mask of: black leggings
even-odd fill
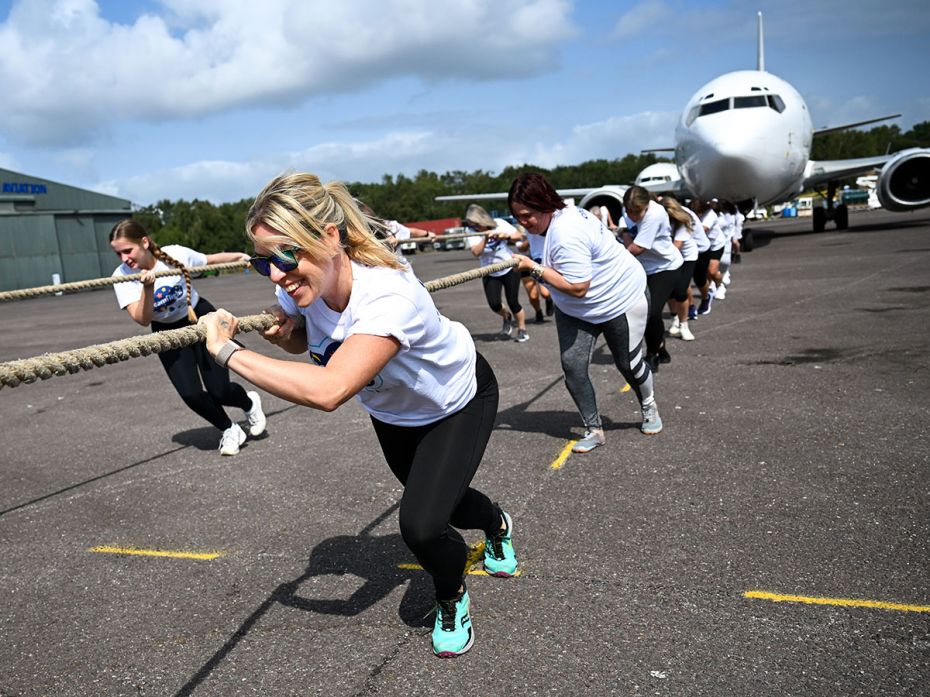
[[[499,276],[486,276],[482,278],[486,298],[488,305],[493,312],[499,313],[502,308],[501,297],[501,290],[505,293],[507,304],[512,314],[517,315],[522,309],[519,300],[519,292],[521,283],[519,273],[514,269],[510,269],[507,274]]]
[[[671,294],[679,274],[679,269],[655,272],[647,276],[647,286],[649,290],[649,309],[645,332],[646,352],[649,356],[657,354],[664,345],[665,326],[662,317],[663,309]]]
[[[671,298],[679,302],[685,302],[689,297],[690,284],[697,264],[697,260],[685,261],[678,271],[678,275],[675,282],[671,296]]]
[[[710,249],[704,251],[699,253],[697,261],[694,268],[692,277],[696,286],[699,288],[703,288],[707,280],[709,263],[710,262],[712,253]]]
[[[218,366],[208,352],[203,341],[189,346],[164,351],[158,354],[161,363],[175,389],[188,407],[220,430],[226,430],[233,423],[222,407],[232,406],[247,410],[251,408],[251,401],[243,387],[230,381],[229,370]],[[157,332],[191,326],[191,322],[186,318],[170,323],[152,322],[152,331]],[[196,315],[200,317],[216,309],[202,297],[195,308]]]
[[[389,424],[372,417],[372,422],[389,467],[404,487],[399,514],[400,531],[404,540],[424,569],[432,575],[438,600],[456,597],[463,578],[469,547],[456,529],[481,529],[489,536],[499,529],[502,521],[500,510],[486,495],[469,486],[477,470],[493,428],[499,397],[497,382],[489,363],[478,353],[476,365],[477,393],[460,411],[426,426],[406,427]]]

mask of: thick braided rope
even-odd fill
[[[50,285],[18,290],[0,292],[0,302],[27,298],[63,292],[68,293],[106,286],[124,282],[137,281],[141,278],[141,274],[131,274],[131,275],[92,279],[55,285]],[[190,273],[196,273],[211,270],[220,270],[244,268],[248,266],[249,262],[232,262],[194,267],[189,268]],[[178,275],[180,271],[174,270],[157,271],[154,276],[158,277]]]
[[[124,361],[128,359],[192,345],[206,339],[206,328],[199,325],[192,326],[123,339],[107,343],[59,353],[48,353],[41,356],[4,363],[0,363],[0,387],[5,386],[15,387],[22,383],[32,383],[39,379],[45,380],[54,376],[60,376]],[[275,318],[268,313],[240,318],[238,332],[245,332],[269,328],[275,324]]]
[[[198,324],[192,326],[123,339],[107,343],[59,353],[49,353],[36,357],[0,363],[0,388],[6,386],[15,387],[23,383],[31,384],[39,379],[43,380],[124,361],[129,359],[184,347],[205,340],[207,330]],[[425,287],[430,292],[458,285],[516,265],[515,258],[468,272],[453,275],[428,282]],[[268,313],[239,318],[238,332],[247,332],[269,328],[275,324],[275,318]]]
[[[463,240],[472,237],[479,237],[477,236],[486,237],[495,234],[494,232],[476,232],[450,234],[448,235],[437,235],[432,238],[434,242],[457,240]],[[421,241],[426,238],[411,238],[408,240],[404,240],[405,242],[410,241]]]
[[[452,287],[500,271],[516,266],[518,260],[511,258],[506,261],[500,262],[473,270],[452,275],[430,281],[425,284],[426,288],[430,292]]]

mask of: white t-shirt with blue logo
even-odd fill
[[[367,266],[352,262],[353,283],[348,305],[341,313],[330,309],[321,298],[301,309],[280,287],[276,289],[278,302],[288,315],[304,315],[309,355],[314,363],[324,366],[348,337],[357,334],[392,337],[400,343],[400,349],[375,378],[355,396],[366,411],[383,422],[408,427],[430,424],[463,408],[476,395],[477,387],[475,372],[476,350],[469,332],[462,324],[450,320],[438,312],[429,292],[411,271]]]
[[[562,292],[551,285],[547,286],[558,309],[568,315],[595,324],[606,322],[625,313],[641,300],[646,288],[646,275],[641,264],[614,236],[600,220],[584,209],[570,206],[554,212],[545,237],[543,265],[555,269],[570,283],[591,282],[585,297],[575,297]]]
[[[509,248],[507,240],[486,238],[485,248],[479,257],[480,265],[482,267],[505,261],[513,257]],[[501,234],[505,233],[510,234],[517,232],[516,228],[507,221],[500,218],[495,218],[496,228],[493,232]],[[469,236],[466,241],[468,247],[470,248],[481,242],[482,236]],[[505,275],[513,269],[509,268],[489,275],[496,277]]]
[[[154,303],[153,322],[170,323],[187,318],[186,290],[183,275],[156,277],[154,287]],[[178,245],[168,245],[160,249],[165,253],[187,268],[207,265],[206,255],[192,249]],[[113,284],[120,309],[124,309],[142,298],[143,294],[143,284],[139,281],[130,281]],[[132,269],[124,263],[114,270],[113,277],[137,274],[141,271]],[[157,259],[153,271],[166,271],[174,268]],[[191,306],[196,306],[199,300],[199,293],[191,286]]]

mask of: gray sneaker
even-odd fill
[[[523,329],[519,329],[517,335],[514,341],[522,343],[528,341],[529,338],[527,332]]]
[[[603,429],[588,429],[585,433],[584,437],[577,442],[572,448],[572,452],[579,453],[586,453],[601,445],[606,443]]]
[[[512,314],[508,312],[507,317],[503,321],[502,327],[500,332],[498,336],[503,339],[509,338],[512,334],[514,326],[514,319]]]
[[[658,411],[657,405],[654,401],[648,405],[642,405],[643,421],[641,427],[642,434],[650,435],[655,435],[661,432],[663,428],[662,421]]]

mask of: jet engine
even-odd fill
[[[612,219],[616,222],[620,221],[623,210],[623,196],[628,186],[605,185],[586,194],[577,205],[578,207],[590,210],[593,205],[606,206],[610,213]]]
[[[877,196],[882,207],[891,211],[907,211],[930,205],[930,149],[922,148],[913,148],[898,152],[884,165],[879,175],[877,185]]]

